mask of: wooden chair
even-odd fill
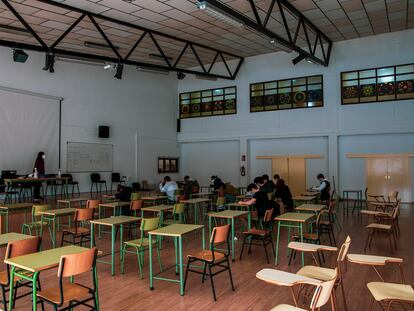
[[[143,274],[142,270],[144,263],[144,252],[150,248],[148,247],[156,248],[157,250],[158,261],[160,266],[160,270],[162,271],[162,265],[160,255],[160,246],[159,239],[154,239],[152,242],[152,246],[149,245],[149,240],[146,236],[147,232],[158,229],[159,225],[160,217],[156,217],[154,218],[144,218],[142,219],[140,228],[141,232],[141,237],[137,239],[125,242],[124,242],[122,250],[121,270],[124,274],[124,269],[125,253],[135,253],[127,250],[129,248],[135,248],[138,261],[138,265],[141,279],[143,278]]]
[[[391,216],[384,216],[379,218],[377,223],[372,223],[366,226],[369,231],[365,244],[364,251],[366,251],[367,247],[371,245],[374,236],[382,233],[388,235],[389,239],[389,243],[391,251],[397,248],[397,240],[396,240],[398,229],[398,218],[400,203],[398,202],[396,208],[395,206],[393,210]],[[394,248],[393,245],[393,240],[394,242]],[[383,222],[389,222],[388,223]]]
[[[274,209],[273,209],[266,210],[263,221],[264,225],[264,229],[259,229],[253,228],[247,231],[243,232],[244,238],[240,255],[239,260],[243,259],[242,258],[243,252],[245,244],[248,243],[249,247],[248,254],[252,253],[251,252],[251,246],[253,245],[263,245],[266,257],[267,262],[269,265],[269,259],[267,249],[267,244],[271,244],[274,256],[275,252],[272,236],[273,230],[273,217],[272,217]],[[258,243],[254,244],[253,240],[261,241],[261,243],[259,244]]]
[[[78,181],[74,181],[73,178],[72,174],[62,174],[61,177],[64,177],[69,178],[67,183],[68,187],[70,184],[72,187],[72,196],[74,195],[75,185],[77,188],[78,197],[80,194],[79,186],[79,182]],[[61,193],[64,193],[63,188],[64,187],[66,187],[66,181],[62,180],[59,184],[61,187]]]
[[[217,212],[217,211],[225,209],[226,205],[227,202],[225,197],[217,197],[216,201],[212,205],[213,211]]]
[[[89,221],[94,219],[94,210],[90,208],[83,209],[76,209],[74,216],[74,228],[70,228],[63,230],[61,242],[61,248],[65,242],[75,245],[80,244],[78,245],[82,246],[84,242],[91,242],[91,235],[90,226],[82,227],[81,228],[81,224]],[[70,240],[65,240],[65,236],[70,236]],[[76,241],[79,240],[81,241]]]
[[[326,218],[320,220],[319,227],[320,233],[327,233],[329,238],[330,244],[332,245],[336,245],[336,241],[334,231],[334,216],[335,202],[334,200],[330,200],[328,210],[326,214]],[[324,213],[321,214],[324,215]]]
[[[319,310],[331,300],[331,310],[334,311],[336,310],[336,305],[335,298],[333,290],[337,277],[338,272],[336,268],[335,272],[331,278],[321,283],[314,283],[310,281],[304,281],[297,284],[311,285],[316,286],[316,288],[310,304],[309,310],[314,311]],[[304,309],[285,304],[281,304],[276,306],[271,309],[271,311],[307,311]]]
[[[351,243],[351,238],[348,236],[345,241],[342,245],[338,253],[337,261],[337,265],[336,267],[338,272],[338,276],[335,283],[335,288],[339,286],[341,287],[342,295],[343,297],[344,309],[347,310],[346,298],[345,293],[343,282],[342,264],[345,260]],[[296,272],[296,274],[315,279],[322,281],[326,281],[331,279],[334,274],[336,269],[332,268],[326,268],[317,266],[313,266],[305,266]]]
[[[163,224],[164,226],[173,224],[178,223],[186,223],[185,210],[186,205],[183,203],[175,203],[173,209],[172,214],[172,218],[170,219],[164,219]]]
[[[141,193],[139,192],[133,192],[132,194],[131,192],[130,201],[134,201],[142,199],[141,198]]]
[[[112,173],[111,174],[111,183],[110,192],[112,193],[113,186],[114,182],[116,184],[125,184],[124,180],[121,180],[121,176],[119,172],[114,172]]]
[[[75,254],[63,255],[60,259],[57,276],[59,280],[57,287],[53,287],[47,288],[38,292],[37,295],[41,300],[53,305],[54,309],[57,310],[65,304],[69,305],[59,310],[71,310],[75,307],[81,305],[89,307],[92,310],[99,310],[98,303],[98,295],[97,280],[96,265],[97,249],[94,247],[83,252]],[[88,272],[91,272],[92,276],[92,287],[88,287],[82,284],[74,282],[69,282],[63,281],[69,278],[73,281],[74,277]],[[93,306],[87,303],[93,300]]]
[[[40,213],[45,211],[50,210],[50,205],[46,204],[42,204],[44,205],[33,205],[32,209],[31,218],[31,222],[29,223],[24,223],[22,226],[22,233],[25,234],[27,229],[28,230],[30,235],[32,235],[32,233],[33,229],[36,233],[36,235],[42,236],[43,232],[43,227],[47,227],[48,228],[51,239],[52,239],[52,233],[50,223],[47,221],[43,221],[41,216],[43,215]]]
[[[184,283],[184,291],[187,282],[188,272],[190,271],[195,273],[202,274],[202,284],[207,276],[209,276],[211,283],[213,294],[214,301],[216,301],[216,295],[214,285],[213,277],[216,275],[225,271],[228,271],[230,279],[231,285],[232,290],[234,291],[234,286],[231,271],[229,260],[230,248],[229,241],[230,225],[226,223],[226,225],[218,227],[214,227],[212,233],[210,240],[210,250],[203,250],[193,255],[191,254],[187,255],[188,260]],[[203,271],[195,270],[191,269],[190,265],[196,261],[200,261],[203,265]],[[225,243],[227,244],[227,252],[219,252],[215,250],[216,246]],[[215,267],[220,267],[221,269],[213,273],[211,269]]]
[[[394,283],[380,282],[371,282],[367,284],[367,286],[373,298],[370,305],[369,310],[372,311],[375,300],[379,304],[382,310],[392,310],[391,308],[393,304],[400,304],[401,307],[405,305],[413,307],[414,303],[414,290],[411,285]],[[382,307],[381,303],[386,303],[386,308]],[[403,311],[407,309],[403,307]]]
[[[140,213],[142,208],[144,204],[144,201],[140,199],[138,199],[130,202],[130,215],[133,216],[138,217],[136,216],[141,216]],[[131,222],[128,226],[128,236],[131,237],[132,230],[138,228],[138,223],[136,222],[132,223]]]
[[[99,218],[99,204],[101,204],[101,200],[99,199],[90,199],[92,200],[87,200],[86,204],[86,208],[95,210],[94,211],[94,219]]]
[[[5,255],[5,260],[16,257],[38,252],[40,248],[41,241],[41,237],[33,237],[22,240],[19,240],[8,243]],[[4,310],[7,310],[8,296],[6,293],[9,292],[10,284],[10,268],[7,264],[6,270],[0,272],[0,286],[2,293],[2,298],[3,306]],[[22,279],[15,279],[13,306],[14,307],[16,300],[32,294],[30,292],[17,296],[17,289],[21,287],[32,287],[32,282],[26,282]],[[39,277],[37,280],[37,285],[38,289],[41,289]]]
[[[98,192],[102,192],[102,187],[103,183],[105,186],[105,190],[107,193],[107,186],[106,181],[101,179],[101,177],[99,173],[93,173],[90,175],[91,181],[91,186],[90,193],[92,194],[93,189],[93,185],[95,185],[96,189],[96,193],[98,194]],[[98,184],[99,186],[99,191],[98,188]]]

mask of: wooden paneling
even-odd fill
[[[298,195],[302,192],[306,190],[306,162],[304,158],[293,158],[272,158],[272,175],[279,174],[285,181],[288,185],[293,195]]]

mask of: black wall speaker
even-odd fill
[[[177,119],[177,132],[180,132],[181,130],[181,124],[180,119]]]
[[[98,126],[98,134],[99,138],[109,138],[109,126]]]

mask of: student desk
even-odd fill
[[[345,202],[343,206],[343,212],[345,212],[345,208],[348,214],[349,204],[349,194],[353,194],[352,193],[356,194],[357,198],[354,204],[352,211],[353,212],[355,208],[359,211],[362,210],[362,190],[343,190],[343,200],[345,200]]]
[[[304,191],[306,192],[301,192],[300,195],[303,196],[317,196],[317,198],[320,194],[320,192],[318,191]]]
[[[57,228],[55,227],[59,227],[59,218],[63,216],[69,216],[69,221],[68,225],[70,228],[71,218],[75,213],[76,209],[77,208],[62,208],[58,209],[54,209],[41,212],[38,214],[41,214],[41,221],[43,222],[44,218],[45,219],[49,221],[52,220],[52,245],[54,249],[56,246],[56,234]],[[56,220],[58,220],[58,226],[56,226]]]
[[[194,199],[182,200],[181,203],[184,203],[188,205],[192,205],[194,208],[194,221],[196,225],[198,222],[198,210],[204,202],[205,203],[210,203],[211,205],[211,199],[196,198]],[[203,213],[202,208],[200,211],[200,214],[202,217]]]
[[[61,256],[81,253],[89,249],[82,247],[72,245],[68,246],[52,249],[26,255],[16,257],[5,260],[5,263],[11,266],[11,281],[15,278],[20,278],[32,282],[32,301],[33,305],[32,310],[37,311],[37,283],[39,272],[58,267]],[[10,282],[9,303],[9,310],[12,310],[14,294],[14,282]],[[16,271],[16,267],[25,271],[22,272]],[[97,304],[99,307],[98,295],[96,295]],[[94,270],[96,276],[96,267]],[[32,272],[29,274],[26,272]],[[98,288],[96,283],[95,286]]]
[[[303,242],[303,233],[304,225],[316,216],[312,213],[313,214],[303,213],[285,213],[275,218],[276,221],[278,221],[277,238],[276,244],[275,265],[279,264],[278,263],[278,256],[280,236],[280,227],[288,227],[288,244],[290,240],[290,228],[298,228],[301,240],[299,241]],[[302,266],[304,266],[304,254],[302,251]]]
[[[6,216],[6,221],[5,219],[6,225],[6,233],[10,232],[9,231],[9,215],[17,212],[24,211],[25,215],[25,222],[27,222],[27,211],[30,210],[31,212],[33,204],[35,203],[31,203],[27,202],[29,203],[24,203],[4,204],[0,205],[0,216]]]
[[[153,253],[153,248],[149,246],[149,259],[150,281],[150,289],[153,290],[154,288],[153,283],[154,279],[159,280],[172,282],[180,284],[180,295],[183,296],[184,294],[184,289],[183,256],[182,239],[184,235],[193,232],[197,230],[202,229],[202,246],[205,250],[205,230],[203,225],[181,224],[172,224],[172,225],[157,229],[149,232],[149,245],[152,245],[153,236],[168,237],[174,238],[175,252],[175,271],[177,275],[179,272],[179,280],[175,279],[171,279],[160,277],[156,275],[153,275],[152,259]],[[177,250],[177,243],[178,245],[178,253]],[[179,261],[179,264],[176,263]]]
[[[63,199],[57,200],[57,208],[60,208],[62,204],[63,205],[67,205],[68,208],[71,208],[73,203],[79,203],[79,205],[81,208],[83,204],[82,203],[87,201],[90,199],[86,198],[72,198],[70,199]]]
[[[123,225],[124,225],[140,221],[141,219],[140,217],[126,216],[114,216],[112,217],[99,219],[90,221],[91,229],[91,247],[95,246],[94,245],[94,226],[97,225],[102,226],[106,226],[111,228],[111,262],[102,261],[98,261],[100,262],[111,265],[111,271],[112,275],[115,275],[115,248],[116,228],[120,226],[120,257],[122,261],[123,231]]]
[[[30,235],[22,234],[13,232],[11,233],[0,234],[0,248],[3,247],[7,246],[8,243],[11,242],[17,241],[33,237]]]
[[[104,217],[105,215],[105,211],[102,216],[102,214],[101,210],[103,209],[104,211],[108,208],[113,210],[112,215],[112,216],[116,216],[121,214],[120,211],[124,206],[129,206],[130,204],[130,202],[122,201],[116,201],[114,202],[108,202],[99,204],[98,209],[98,218],[100,219]],[[99,226],[98,231],[98,235],[100,239],[101,236],[101,226]]]
[[[227,207],[230,209],[235,208],[233,209],[240,210],[246,210],[250,211],[254,208],[254,204],[242,204],[235,202],[236,203],[231,203],[227,204]]]
[[[160,217],[160,227],[164,226],[163,225],[164,217],[164,211],[171,210],[173,210],[174,207],[172,205],[168,205],[162,204],[164,205],[160,205],[148,207],[143,207],[141,210],[141,217],[144,218],[144,211],[152,212],[154,213],[158,213]]]
[[[212,193],[200,192],[198,193],[194,193],[190,194],[190,199],[198,198],[207,197],[205,198],[210,198],[212,195]]]
[[[302,212],[306,212],[315,213],[315,215],[318,215],[322,210],[326,208],[326,206],[321,204],[303,204],[295,208],[296,211]]]
[[[250,211],[241,211],[229,210],[225,210],[225,211],[210,213],[208,214],[209,220],[209,237],[210,237],[212,230],[212,218],[216,218],[227,219],[227,223],[231,222],[231,249],[232,261],[236,260],[235,259],[235,244],[234,240],[235,236],[235,228],[234,221],[235,223],[235,218],[239,218],[243,216],[247,215],[248,221],[248,229],[249,231],[251,226]]]
[[[295,206],[299,205],[299,203],[303,204],[304,203],[311,203],[311,202],[316,200],[317,196],[316,195],[310,196],[305,196],[301,195],[303,196],[295,196],[291,198],[295,201],[294,202]]]
[[[145,203],[149,202],[149,204],[153,206],[165,202],[163,203],[167,202],[168,198],[168,196],[162,195],[155,195],[153,196],[149,196],[140,198],[144,201],[144,206],[145,204]]]

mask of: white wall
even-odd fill
[[[335,43],[333,49],[329,68],[311,64],[304,61],[294,66],[291,61],[297,54],[282,52],[247,58],[244,63],[235,81],[210,81],[200,80],[190,77],[178,82],[178,93],[220,87],[236,85],[238,94],[238,113],[235,115],[182,120],[181,132],[178,136],[179,142],[184,143],[203,141],[215,141],[235,139],[240,141],[240,153],[248,155],[250,170],[252,175],[263,171],[263,166],[252,159],[259,152],[258,145],[250,142],[259,139],[268,139],[268,150],[282,154],[290,150],[286,147],[279,148],[279,138],[300,138],[306,141],[312,137],[327,137],[328,142],[326,159],[321,168],[326,167],[329,176],[342,174],[340,189],[362,187],[363,179],[352,176],[354,169],[350,161],[339,164],[344,155],[338,155],[338,139],[352,134],[348,139],[351,145],[364,145],[373,144],[371,148],[356,148],[354,152],[364,152],[372,149],[379,153],[398,152],[398,145],[406,145],[405,149],[414,151],[414,140],[406,141],[404,133],[414,133],[414,100],[341,106],[340,72],[351,70],[402,64],[414,62],[412,51],[414,47],[414,30],[404,31]],[[249,102],[249,83],[298,77],[323,73],[324,85],[324,107],[320,108],[267,112],[250,113]],[[385,147],[384,134],[392,134],[393,148]],[[312,153],[312,146],[303,143],[299,153]],[[181,157],[187,162],[193,155],[186,153]],[[239,178],[239,173],[236,169],[231,178],[235,179]],[[210,155],[214,153],[216,148],[213,143]],[[248,179],[244,178],[241,183],[247,183]],[[343,147],[339,152],[343,152]]]
[[[177,80],[173,74],[168,76],[136,72],[133,67],[125,66],[123,80],[113,78],[114,72],[107,72],[101,67],[59,62],[55,64],[55,73],[51,74],[40,69],[44,66],[44,55],[34,52],[29,52],[30,57],[25,64],[13,63],[11,49],[0,47],[0,85],[59,97],[63,97],[62,108],[62,170],[65,171],[66,163],[66,141],[110,143],[114,145],[114,171],[118,171],[123,175],[129,176],[131,181],[146,179],[152,183],[161,179],[157,172],[157,156],[179,156],[179,150],[176,140],[176,114]],[[99,139],[97,136],[97,125],[110,125],[110,139]],[[82,190],[89,190],[89,173],[75,174],[75,178],[80,182]],[[34,162],[35,154],[27,156],[27,161]],[[109,181],[109,172],[101,175]]]

